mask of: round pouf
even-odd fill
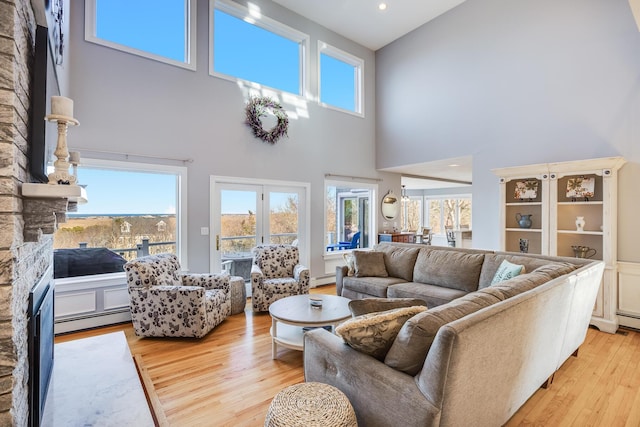
[[[347,427],[358,426],[354,410],[347,397],[338,389],[330,385],[316,382],[309,382],[289,386],[278,393],[272,401],[268,409],[264,425],[266,427],[318,427],[322,426],[341,427]]]
[[[245,283],[243,278],[239,276],[231,276],[229,281],[230,285],[231,299],[231,314],[233,315],[238,314],[244,312],[246,304],[246,292]]]

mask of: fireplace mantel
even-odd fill
[[[78,203],[87,203],[87,194],[85,188],[77,185],[68,185],[24,183],[22,187],[24,229],[23,236],[25,242],[37,242],[41,234],[53,234],[57,228],[57,224],[66,222],[66,212],[76,212]]]

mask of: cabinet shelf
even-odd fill
[[[573,202],[569,201],[570,202],[558,202],[557,205],[603,205],[603,201],[577,201]]]
[[[541,233],[542,231],[541,229],[527,228],[507,228],[504,230],[512,232],[528,232]]]
[[[602,236],[604,233],[601,231],[586,231],[566,230],[557,230],[558,235],[559,234],[566,234],[587,235],[598,235]]]
[[[542,202],[507,202],[506,205],[509,206],[541,206],[542,204]]]

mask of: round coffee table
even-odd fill
[[[272,318],[271,334],[272,338],[272,358],[276,360],[278,345],[291,349],[301,351],[303,350],[303,333],[310,328],[325,327],[330,327],[331,332],[334,332],[335,327],[344,320],[350,318],[351,314],[348,307],[349,299],[340,296],[313,294],[313,297],[322,297],[322,308],[315,308],[310,305],[309,295],[297,295],[284,298],[272,303],[269,308],[269,312]]]

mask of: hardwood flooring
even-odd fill
[[[275,394],[285,387],[303,381],[302,353],[280,347],[277,360],[272,360],[269,330],[272,322],[268,313],[254,314],[248,304],[245,313],[232,316],[201,340],[140,338],[136,337],[130,323],[57,336],[55,343],[124,330],[132,354],[140,362],[153,387],[152,393],[161,406],[167,424],[171,426],[262,426],[269,403]],[[623,330],[616,334],[606,334],[590,328],[586,341],[580,349],[578,357],[570,357],[556,374],[550,388],[538,390],[512,418],[506,426],[615,426],[640,427],[640,332]],[[335,287],[331,285],[312,289],[313,293],[335,293]]]

